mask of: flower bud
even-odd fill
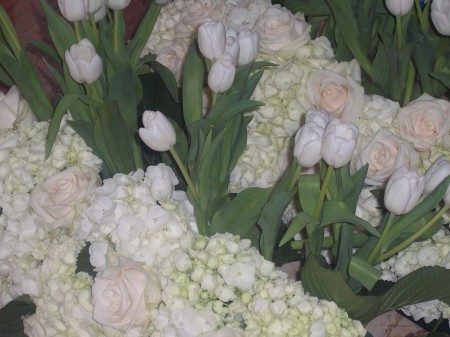
[[[227,32],[225,50],[224,48],[224,53],[228,53],[232,56],[233,64],[236,66],[238,62],[240,53],[240,47],[239,43],[237,39],[237,33],[233,30],[235,29],[229,29]],[[231,34],[228,34],[230,30]]]
[[[147,146],[156,151],[166,151],[175,145],[176,141],[176,134],[174,128],[170,122],[161,112],[157,111],[152,111],[146,110],[143,115],[143,122],[144,128],[139,128],[139,135],[142,140]]]
[[[209,19],[206,19],[203,23],[198,29],[198,40],[199,48],[201,52],[204,57],[210,60],[215,60],[219,58],[223,53],[225,48],[226,42],[226,31],[225,26],[222,21],[217,21]]]
[[[425,174],[425,178],[426,182],[424,192],[427,195],[431,193],[446,177],[450,175],[450,162],[447,161],[443,155],[436,159],[433,163],[429,168]]]
[[[414,208],[421,196],[424,190],[425,184],[425,177],[418,175],[416,171],[409,170],[406,166],[401,166],[390,178],[387,183],[384,198],[385,207],[393,214],[399,215],[407,213]]]
[[[402,16],[406,14],[412,9],[414,2],[414,0],[386,0],[386,6],[391,14],[392,14],[396,16]]]
[[[89,0],[89,4],[87,9],[87,13],[86,20],[89,20],[89,15],[93,15],[94,17],[95,22],[97,22],[104,18],[106,15],[107,9],[104,1],[102,0]]]
[[[231,55],[225,53],[213,64],[208,75],[208,85],[211,90],[216,93],[222,93],[229,89],[233,83],[235,75],[235,67],[233,63],[233,59]]]
[[[109,8],[113,10],[122,10],[128,6],[131,0],[106,0],[106,3]]]
[[[305,122],[310,122],[310,121],[315,123],[321,127],[325,129],[329,122],[330,122],[330,118],[329,114],[325,110],[319,109],[310,109],[306,111],[305,116]]]
[[[238,34],[238,40],[240,47],[240,52],[239,56],[238,65],[243,65],[248,63],[256,59],[259,49],[259,44],[260,40],[259,33],[251,30],[247,28],[243,28]]]
[[[446,36],[450,36],[450,1],[446,0],[434,0],[431,4],[431,18],[434,25],[437,31],[441,34]]]
[[[358,128],[353,123],[346,123],[337,118],[333,118],[328,124],[323,135],[323,142],[321,150],[322,157],[328,165],[331,165],[336,168],[339,168],[347,164],[350,160],[354,151],[359,133]]]
[[[303,167],[312,167],[318,163],[321,159],[322,137],[325,129],[314,122],[310,121],[312,122],[307,122],[300,128],[295,137],[295,142],[294,149],[293,153],[299,164]]]
[[[85,0],[58,0],[58,5],[61,13],[67,20],[72,22],[79,21],[84,19],[87,13],[87,9],[86,7]]]
[[[102,72],[102,61],[91,42],[87,39],[82,39],[79,43],[71,46],[70,49],[65,51],[65,60],[70,74],[75,81],[81,84],[82,83],[92,84],[99,78]]]

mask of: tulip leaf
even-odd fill
[[[203,91],[204,67],[203,61],[200,55],[197,44],[193,41],[188,51],[185,60],[183,76],[182,96],[183,98],[183,113],[186,126],[188,126],[194,122],[202,118],[203,104]]]
[[[313,296],[335,302],[340,307],[346,310],[350,317],[354,319],[360,320],[363,324],[367,323],[380,313],[381,301],[382,296],[362,296],[354,294],[352,290],[343,279],[341,275],[338,271],[332,271],[320,265],[318,260],[323,257],[310,255],[301,269],[301,276],[302,284],[307,292]]]
[[[235,102],[231,104],[224,105],[219,105],[219,101],[214,107],[206,117],[213,125],[222,125],[227,122],[227,120],[240,113],[252,110],[264,105],[264,103],[252,100],[243,100],[241,101]]]
[[[287,230],[281,240],[279,244],[279,248],[285,244],[290,240],[297,234],[305,228],[311,223],[313,223],[316,228],[319,223],[319,221],[315,219],[311,216],[308,214],[304,212],[299,212],[291,222],[288,227]]]
[[[317,203],[319,198],[320,190],[320,174],[303,174],[299,176],[298,185],[298,192],[301,206],[304,211],[311,216],[314,216]]]
[[[450,88],[450,75],[449,73],[441,72],[433,72],[429,74],[432,77],[438,80],[444,85],[448,88]]]
[[[281,223],[282,216],[286,208],[292,200],[295,194],[295,185],[291,182],[298,177],[296,177],[297,167],[298,165],[295,160],[290,166],[286,173],[280,178],[274,187],[267,203],[263,209],[258,220],[258,224],[262,229],[261,243],[260,243],[262,254],[266,259],[271,260],[273,255],[279,230]]]
[[[364,229],[372,235],[378,237],[380,236],[379,232],[370,223],[359,217],[349,210],[347,205],[343,201],[328,200],[324,202],[322,211],[321,226],[324,227],[330,224],[339,223],[348,223],[362,227]]]
[[[17,298],[10,302],[0,309],[0,336],[17,337],[24,337],[28,336],[24,333],[23,317],[26,316],[32,315],[35,313],[36,307],[31,299],[28,295],[24,295]]]
[[[376,282],[380,279],[382,272],[378,269],[373,266],[365,260],[357,256],[352,256],[349,263],[348,268],[349,277],[350,276],[361,283],[366,289],[371,290],[375,286]]]
[[[217,233],[225,233],[227,232],[235,235],[239,235],[241,239],[248,238],[250,233],[257,230],[256,223],[262,210],[270,196],[272,189],[268,188],[255,188],[247,188],[240,193],[231,201],[220,208],[215,214],[211,222],[210,235]]]
[[[74,31],[70,24],[53,10],[53,9],[45,0],[41,0],[40,2],[45,14],[48,25],[48,30],[53,42],[60,57],[64,60],[64,55],[66,50],[70,49],[72,45],[77,43],[77,39]]]
[[[175,78],[172,72],[166,67],[160,63],[156,61],[151,61],[150,63],[152,67],[158,74],[165,85],[171,96],[176,103],[179,103],[178,90],[177,83]]]
[[[102,29],[103,25],[100,25],[100,29],[99,31],[101,44],[105,53],[107,59],[113,71],[110,70],[108,66],[106,69],[108,69],[108,79],[109,79],[113,76],[114,72],[120,70],[124,65],[119,57],[114,50],[114,49],[110,42],[112,38],[108,36],[105,28]],[[103,62],[106,63],[105,61],[103,58]],[[105,68],[105,65],[102,66]]]
[[[423,267],[418,269],[403,277],[395,283],[383,297],[381,309],[383,312],[400,308],[405,306],[424,302],[437,299],[447,304],[450,304],[450,270],[444,268],[442,267],[434,266],[432,267]]]

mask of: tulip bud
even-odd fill
[[[95,22],[97,22],[104,18],[106,15],[107,9],[104,0],[89,0],[89,4],[87,9],[87,13],[86,20],[90,19],[89,18],[89,15],[93,15],[94,17]]]
[[[131,0],[106,0],[106,3],[109,8],[113,10],[122,10],[128,6]]]
[[[324,133],[324,128],[312,121],[308,121],[299,130],[295,136],[295,143],[293,152],[294,156],[297,160],[300,165],[307,168],[312,167],[318,163],[321,159],[322,137]]]
[[[255,60],[258,54],[260,37],[258,32],[251,30],[247,28],[243,28],[238,34],[238,39],[240,47],[240,51],[238,65],[243,65]]]
[[[70,74],[75,81],[79,83],[84,83],[91,84],[99,78],[102,72],[102,61],[91,42],[87,39],[82,39],[79,43],[71,46],[70,49],[65,51],[65,60]]]
[[[226,53],[225,53],[213,64],[208,75],[208,85],[211,90],[216,93],[222,93],[229,89],[233,83],[235,75],[235,65],[234,67],[232,56]]]
[[[424,190],[424,194],[428,195],[448,176],[450,175],[450,162],[447,161],[443,155],[436,159],[433,163],[429,168],[425,174],[425,178],[426,182]]]
[[[209,19],[206,19],[198,29],[198,40],[199,48],[201,52],[204,57],[210,60],[215,60],[219,58],[223,53],[225,48],[226,42],[226,31],[225,26],[222,21],[217,21]]]
[[[401,166],[389,179],[385,189],[384,202],[386,208],[392,213],[396,215],[399,215],[407,213],[412,210],[420,198],[424,190],[425,184],[425,177],[417,175],[417,172],[410,170],[405,166]]]
[[[237,39],[237,34],[234,29],[228,29],[226,35],[226,44],[225,46],[224,53],[227,53],[232,56],[233,63],[235,66],[237,65],[240,53],[240,47],[239,43]]]
[[[406,14],[412,9],[414,2],[414,0],[386,0],[386,6],[391,14],[392,14],[396,16],[402,16]]]
[[[450,1],[446,0],[434,0],[431,4],[431,18],[433,23],[435,27],[439,33],[446,36],[450,36]]]
[[[87,7],[85,3],[85,0],[58,0],[58,5],[61,13],[67,20],[72,22],[79,21],[84,19],[87,13]]]
[[[325,110],[317,109],[310,109],[306,111],[305,116],[305,122],[313,122],[325,129],[329,122],[330,122],[330,118],[329,114]]]
[[[358,128],[353,123],[346,123],[337,118],[333,118],[328,124],[323,135],[323,142],[321,151],[322,157],[328,165],[332,165],[333,167],[338,168],[343,166],[350,162],[353,152],[356,146],[356,142],[359,134]]]
[[[140,128],[138,132],[140,137],[145,144],[152,149],[159,152],[166,151],[173,147],[176,142],[176,134],[174,129],[171,123],[161,112],[157,111],[152,111],[146,110],[143,115],[143,122],[144,128]]]

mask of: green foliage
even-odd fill
[[[36,308],[29,296],[20,296],[6,305],[0,309],[0,335],[4,337],[26,337],[26,336],[23,330],[23,324],[22,317],[25,316],[34,314]]]

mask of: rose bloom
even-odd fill
[[[306,90],[313,107],[327,111],[331,116],[339,118],[348,123],[355,121],[358,115],[362,112],[364,104],[364,89],[359,83],[349,76],[344,77],[335,72],[328,70],[318,70],[310,75],[306,83]]]
[[[437,99],[425,93],[418,98],[399,110],[397,117],[397,121],[401,137],[413,143],[415,148],[427,157],[431,147],[441,142],[443,136],[448,135],[450,128],[450,102],[442,99]]]
[[[265,52],[276,51],[286,48],[293,50],[306,43],[310,40],[309,31],[310,33],[310,25],[304,21],[295,16],[288,10],[286,8],[274,5],[275,6],[269,6],[263,15],[257,21],[254,28],[259,34],[261,47]]]
[[[156,57],[156,61],[162,64],[170,70],[174,75],[178,85],[180,85],[182,77],[184,60],[187,52],[187,46],[181,41],[175,41],[173,44],[163,47]]]
[[[31,206],[34,212],[47,224],[50,229],[54,229],[59,227],[68,228],[71,226],[75,216],[77,206],[82,202],[88,199],[100,182],[97,173],[91,170],[86,172],[77,166],[72,166],[63,171],[48,178],[41,184],[36,186],[31,193]]]
[[[365,182],[370,185],[379,187],[384,186],[392,174],[401,166],[405,166],[414,171],[419,165],[419,157],[412,144],[401,139],[387,129],[380,129],[374,136],[370,142],[366,144],[359,154],[359,156],[355,162],[355,169],[359,169],[368,162],[369,166]]]
[[[124,332],[132,327],[143,326],[149,317],[150,313],[146,305],[154,306],[160,303],[161,299],[161,286],[158,277],[151,271],[142,269],[139,264],[129,259],[121,257],[117,267],[109,267],[95,277],[94,283],[92,287],[92,294],[94,307],[93,312],[93,318],[99,323]]]

